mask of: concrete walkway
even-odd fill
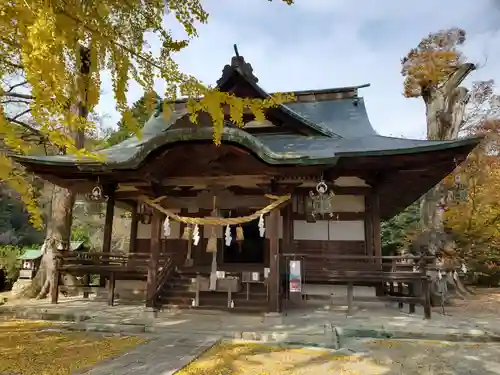
[[[144,344],[140,345],[135,349],[117,358],[109,359],[102,362],[93,368],[75,373],[74,375],[169,375],[173,374],[184,367],[193,360],[216,343],[221,338],[216,336],[184,334],[176,334],[170,333],[153,338]]]

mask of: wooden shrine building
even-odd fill
[[[176,101],[174,113],[166,119],[159,109],[144,126],[143,137],[129,139],[103,151],[105,162],[77,159],[71,156],[28,156],[17,158],[28,170],[53,183],[83,194],[93,192],[97,199],[103,194],[107,203],[103,247],[100,252],[78,255],[62,251],[57,264],[58,272],[70,272],[78,275],[101,274],[101,288],[108,284],[110,301],[136,292],[150,306],[177,306],[185,308],[212,308],[276,312],[305,300],[314,286],[338,284],[375,286],[378,297],[391,296],[403,302],[425,304],[430,315],[426,287],[419,297],[408,287],[409,293],[392,293],[394,285],[426,283],[426,273],[413,268],[402,271],[389,267],[381,255],[380,222],[399,213],[449,174],[481,140],[474,138],[446,141],[411,140],[378,135],[370,124],[363,99],[358,94],[359,86],[295,92],[295,101],[267,110],[265,122],[258,122],[249,117],[242,129],[234,125],[227,116],[220,147],[213,145],[211,118],[201,112],[197,126],[191,123],[183,100]],[[234,56],[217,83],[218,89],[242,97],[265,98],[269,95],[260,87],[250,65],[240,56]],[[128,207],[132,215],[129,253],[110,253],[114,206]],[[352,300],[352,286],[346,293]]]

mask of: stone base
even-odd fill
[[[158,310],[154,308],[150,307],[145,307],[141,315],[145,318],[157,318],[158,316]]]
[[[265,313],[264,315],[263,322],[266,324],[279,325],[283,324],[283,315],[282,313],[272,312],[270,313]]]

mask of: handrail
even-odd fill
[[[162,289],[164,285],[170,278],[175,268],[174,263],[171,257],[168,257],[168,258],[164,265],[160,267],[159,267],[157,275],[157,283],[154,295],[153,294],[153,299],[155,300]]]
[[[148,253],[136,253],[106,252],[77,252],[70,251],[66,252],[59,252],[55,254],[56,257],[59,261],[59,268],[63,268],[68,265],[76,269],[80,266],[85,267],[108,267],[128,269],[146,269],[149,265],[151,255]],[[170,258],[170,254],[161,254],[158,260],[159,266],[163,266]]]
[[[394,256],[382,256],[360,255],[338,255],[320,254],[298,253],[282,253],[281,256],[284,257],[299,257],[326,260],[433,260],[437,257],[433,256],[418,256],[414,255]]]

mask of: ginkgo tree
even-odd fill
[[[404,78],[404,97],[423,99],[426,109],[427,139],[432,140],[453,140],[464,134],[473,134],[478,126],[490,117],[497,115],[500,108],[498,98],[493,91],[493,80],[476,82],[470,90],[460,84],[477,68],[476,64],[470,62],[460,48],[466,42],[466,32],[458,28],[451,28],[432,33],[421,40],[417,47],[411,49],[402,60],[402,74]],[[421,219],[422,229],[432,232],[443,232],[443,207],[446,207],[447,187],[443,184],[439,184],[426,193],[421,202]],[[437,243],[430,243],[428,248],[432,251],[437,251]]]
[[[128,129],[138,129],[132,111],[127,104],[127,91],[130,80],[135,80],[144,90],[147,108],[153,109],[155,105],[154,83],[159,79],[165,83],[166,92],[161,93],[165,100],[163,114],[169,115],[168,103],[180,96],[191,98],[187,106],[194,120],[198,111],[208,112],[213,120],[215,145],[220,143],[224,117],[223,105],[230,106],[232,121],[241,126],[244,109],[249,109],[258,120],[264,118],[264,110],[291,99],[286,95],[275,95],[263,100],[239,98],[208,87],[194,77],[183,73],[174,58],[175,53],[187,47],[191,39],[197,37],[197,24],[208,22],[208,14],[202,6],[202,0],[125,0],[121,1],[103,0],[0,0],[0,121],[0,133],[5,151],[0,156],[0,179],[7,183],[19,193],[32,215],[33,225],[42,225],[35,198],[35,193],[22,171],[8,158],[11,153],[31,153],[41,145],[51,153],[98,157],[84,148],[83,136],[97,126],[90,115],[99,102],[103,71],[108,70],[111,74],[116,107]],[[53,210],[47,230],[45,245],[54,250],[57,243],[68,243],[71,222],[71,212],[75,196],[70,192],[55,186],[53,196]],[[49,289],[52,263],[50,250],[42,261],[45,276],[40,297]],[[185,31],[185,40],[174,40],[169,23],[180,23]],[[159,51],[153,51],[147,43],[146,35],[156,38],[161,46]],[[278,0],[290,5],[294,0]]]

